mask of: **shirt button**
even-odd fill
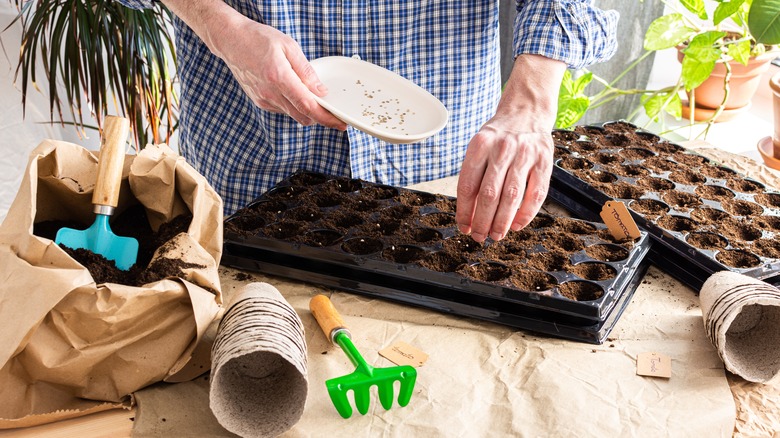
[[[354,59],[360,60],[362,58],[357,54],[353,54],[352,57]]]

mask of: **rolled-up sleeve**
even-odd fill
[[[522,54],[536,54],[565,62],[570,68],[577,69],[608,60],[617,51],[617,25],[619,14],[615,11],[606,11],[593,7],[593,0],[517,0],[518,13],[514,25],[514,56]]]
[[[158,1],[154,0],[119,0],[119,3],[127,7],[134,9],[138,9],[153,8]]]

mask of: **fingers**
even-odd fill
[[[501,216],[508,216],[509,205],[500,205],[507,202],[512,195],[505,193],[504,185],[507,169],[509,165],[507,158],[507,145],[494,145],[499,151],[489,159],[485,166],[485,171],[482,178],[471,223],[471,237],[478,242],[484,241],[489,236],[495,240],[500,240],[507,229],[511,220],[505,220],[507,228],[502,230],[499,223],[493,224]],[[515,199],[514,204],[516,210],[522,195],[522,190],[520,193],[514,192]]]
[[[494,240],[501,240],[510,229],[516,231],[526,226],[536,215],[546,198],[551,172],[551,152],[544,137],[536,134],[527,138],[493,138],[489,135],[477,134],[469,145],[459,179],[456,218],[460,231],[471,235],[474,240],[482,242],[488,237]]]
[[[325,96],[327,93],[327,88],[320,80],[313,67],[300,50],[292,50],[287,52],[287,58],[293,70],[305,86],[313,93],[321,97]]]
[[[504,166],[487,166],[477,198],[475,211],[472,219],[471,230],[472,239],[482,243],[488,236],[494,240],[500,240],[506,235],[522,201],[525,190],[525,184],[524,177],[525,169],[522,165],[508,169]]]
[[[529,174],[528,182],[521,206],[515,214],[511,224],[510,229],[517,231],[528,225],[533,219],[541,208],[547,196],[551,174],[551,166],[541,168],[535,167]]]
[[[303,125],[319,124],[336,129],[346,130],[346,124],[334,116],[317,102],[316,97],[327,95],[327,88],[323,85],[297,43],[290,37],[270,27],[257,23],[251,23],[241,28],[242,32],[236,39],[234,45],[226,47],[224,59],[242,88],[258,107],[270,112],[287,114]]]
[[[489,236],[494,240],[499,240],[503,238],[513,224],[518,211],[526,208],[525,196],[527,193],[526,179],[522,167],[520,169],[512,168],[510,173],[506,177],[503,182],[502,192],[495,214],[492,219],[492,223],[488,224]]]
[[[476,203],[487,164],[487,157],[482,149],[486,146],[479,141],[480,134],[477,134],[470,143],[467,150],[458,179],[457,191],[456,222],[461,233],[468,234],[472,234],[472,221],[476,207]]]
[[[272,74],[267,75],[272,86],[266,86],[261,89],[262,94],[253,100],[258,107],[268,111],[287,114],[305,127],[316,123],[329,127],[342,130],[346,130],[346,124],[326,110],[316,101],[312,92],[297,74],[295,69],[281,67]],[[309,63],[304,58],[303,62],[314,72]]]
[[[290,87],[284,95],[290,106],[286,108],[291,116],[302,124],[307,125],[293,114],[298,114],[307,118],[310,123],[317,123],[329,127],[342,130],[346,130],[346,124],[334,116],[315,100],[312,94],[323,97],[327,94],[327,88],[320,80],[311,64],[296,45],[296,50],[289,50],[285,53],[296,79],[290,78],[291,83],[300,84],[301,86]]]

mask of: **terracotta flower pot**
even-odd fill
[[[725,105],[725,110],[732,110],[745,107],[750,103],[760,84],[761,76],[768,70],[771,60],[777,56],[777,52],[772,51],[750,59],[747,66],[735,61],[730,61],[731,72],[729,96]],[[695,88],[695,106],[698,107],[714,109],[719,107],[724,97],[724,79],[727,72],[723,62],[718,62],[709,77],[699,87]],[[678,59],[681,63],[684,55],[678,47]]]
[[[774,157],[780,158],[780,73],[777,73],[770,78],[769,84],[773,94],[773,103],[774,125],[773,143],[774,147]]]

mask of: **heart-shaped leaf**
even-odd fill
[[[753,0],[748,19],[748,26],[752,34],[757,42],[771,45],[780,44],[780,0]]]

